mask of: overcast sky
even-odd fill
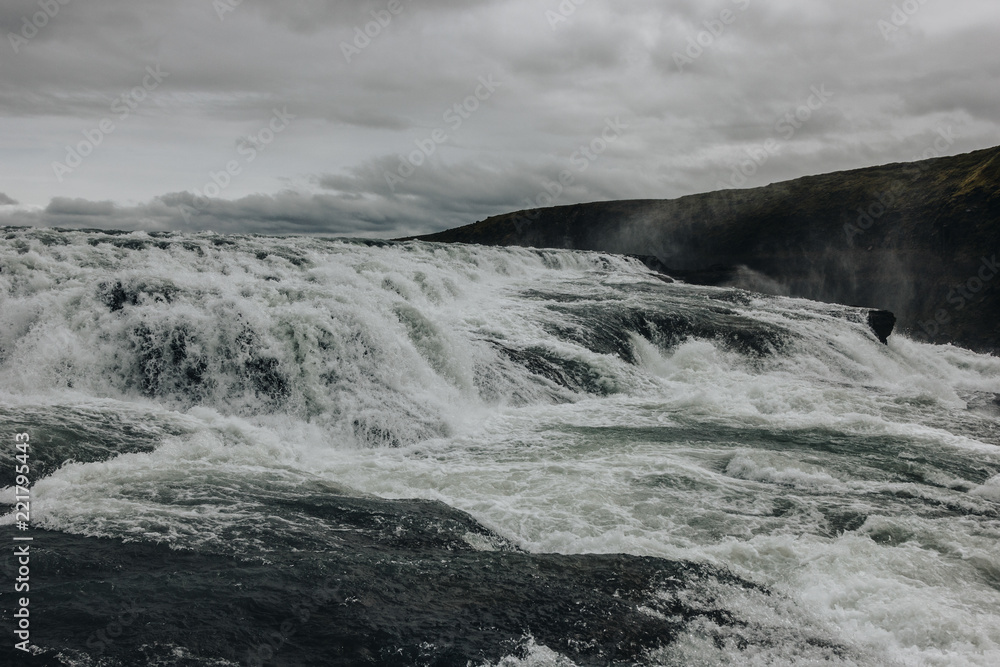
[[[0,10],[0,147],[0,224],[390,237],[439,230],[525,207],[628,198],[669,198],[735,186],[750,187],[807,175],[1000,145],[1000,2],[991,0],[719,0],[709,2],[634,0],[380,0],[357,2],[309,0],[3,0]]]

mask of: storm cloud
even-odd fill
[[[751,187],[805,175],[972,150],[997,144],[1000,97],[1000,7],[992,0],[821,1],[817,0],[616,1],[610,0],[379,0],[351,3],[317,0],[91,0],[7,0],[0,9],[0,128],[5,158],[0,164],[0,224],[290,234],[321,234],[389,237],[435,231],[521,208],[623,198],[667,198],[728,187]]]

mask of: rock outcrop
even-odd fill
[[[883,344],[888,344],[888,337],[893,331],[896,321],[894,314],[888,311],[880,310],[874,310],[869,312],[868,317],[868,325]]]
[[[430,241],[583,249],[644,256],[646,265],[690,283],[736,286],[842,304],[887,309],[898,317],[901,330],[914,337],[937,343],[951,342],[982,351],[1000,351],[1000,180],[1000,147],[957,156],[819,175],[747,190],[727,190],[667,200],[636,200],[589,203],[504,214],[470,225],[419,238]]]

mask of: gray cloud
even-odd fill
[[[156,231],[172,230],[189,231],[207,230],[226,233],[305,234],[349,235],[353,233],[378,232],[386,220],[377,218],[367,221],[356,215],[350,215],[350,222],[345,224],[345,213],[350,214],[350,206],[341,205],[337,197],[318,195],[304,195],[293,192],[280,192],[273,195],[254,195],[235,200],[207,199],[188,193],[167,194],[145,203],[129,206],[119,206],[109,202],[88,202],[84,200],[55,200],[43,210],[0,213],[0,224],[73,228],[87,228]]]
[[[20,202],[18,202],[4,193],[0,192],[0,206],[16,205]]]
[[[25,205],[0,217],[23,224],[291,233],[391,235],[439,229],[525,206],[567,168],[574,176],[555,203],[638,197],[671,197],[718,188],[747,155],[771,139],[779,146],[745,183],[749,187],[808,174],[911,159],[925,150],[941,127],[953,128],[952,154],[996,144],[1000,125],[995,113],[1000,98],[1000,52],[992,48],[1000,29],[1000,7],[990,0],[929,3],[887,35],[878,22],[891,19],[892,5],[867,1],[767,3],[758,0],[585,2],[564,17],[566,2],[519,0],[400,0],[400,12],[388,15],[389,0],[346,3],[330,0],[247,0],[220,17],[210,1],[72,0],[21,43],[0,42],[0,139],[8,149],[0,171],[7,192]],[[296,120],[250,163],[236,151],[241,137],[261,131],[275,108],[288,108]],[[629,131],[584,171],[575,171],[570,156],[595,139],[606,119],[619,116]],[[414,175],[390,190],[384,176],[438,128],[448,136]],[[53,167],[104,120],[116,127],[60,182]],[[789,137],[775,129],[780,118],[804,104],[817,84],[835,94]],[[448,110],[473,96],[480,76],[493,76],[503,85],[455,129],[445,120]],[[0,7],[0,31],[17,35],[39,10],[38,0],[9,0]],[[148,65],[170,74],[122,119],[111,106],[141,84]],[[199,191],[232,159],[241,170],[215,198],[178,194]],[[192,210],[180,215],[185,195]],[[678,68],[678,54],[692,61]]]

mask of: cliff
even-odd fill
[[[638,200],[599,202],[508,213],[458,228],[418,238],[428,241],[582,249],[643,256],[648,265],[688,282],[738,286],[759,291],[894,311],[899,320],[899,329],[915,337],[937,343],[951,342],[980,351],[1000,351],[1000,265],[1000,147],[956,156],[811,176],[753,189],[720,191],[667,200]]]

